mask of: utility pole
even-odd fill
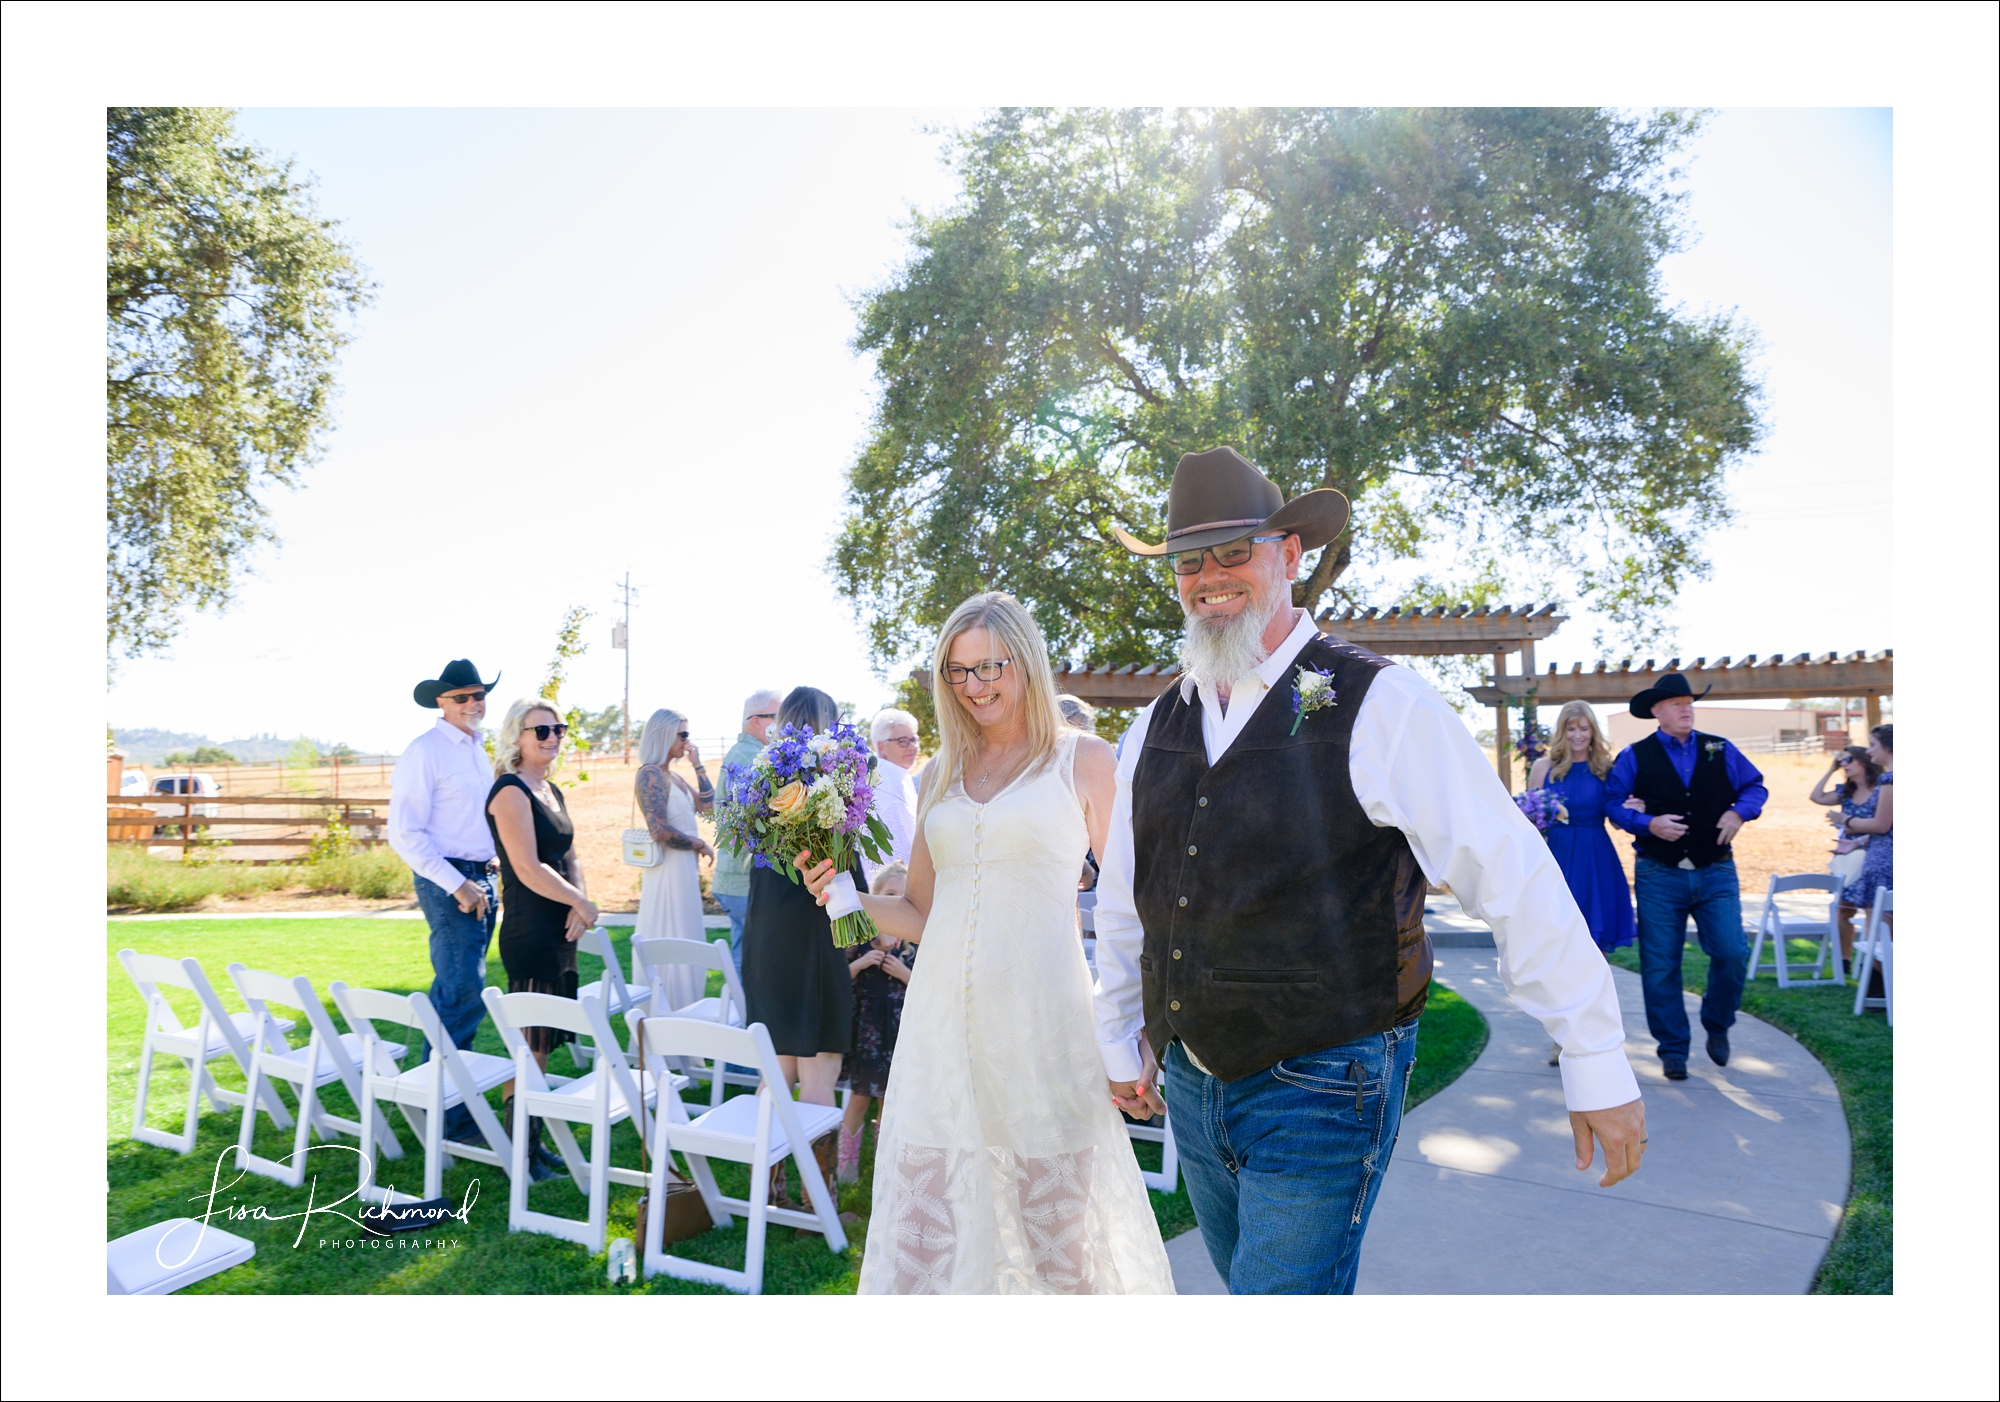
[[[620,591],[623,614],[623,620],[613,625],[613,648],[624,652],[623,740],[624,762],[629,767],[631,760],[630,710],[630,668],[629,621],[631,604],[635,591],[631,585],[628,570],[622,582],[614,586]]]

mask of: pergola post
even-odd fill
[[[1868,730],[1872,735],[1873,730],[1882,723],[1881,699],[1879,695],[1872,693],[1866,695],[1864,699],[1865,709],[1865,723]]]
[[[1504,788],[1511,793],[1511,743],[1508,707],[1504,695],[1495,709],[1496,770]],[[1500,652],[1493,655],[1495,687],[1505,690],[1507,653]]]

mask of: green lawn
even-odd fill
[[[108,939],[108,1238],[172,1217],[197,1216],[209,1205],[260,1210],[273,1220],[210,1220],[258,1243],[254,1259],[183,1293],[606,1293],[634,1289],[605,1283],[603,1257],[545,1235],[507,1232],[506,1175],[484,1165],[458,1163],[445,1174],[445,1193],[457,1204],[473,1193],[478,1204],[442,1244],[347,1247],[360,1236],[341,1214],[355,1212],[351,1201],[323,1210],[353,1190],[352,1155],[338,1154],[320,1182],[294,1190],[257,1175],[238,1176],[233,1166],[239,1111],[202,1115],[195,1153],[185,1156],[129,1139],[144,1008],[115,954],[121,948],[199,960],[231,1009],[240,1007],[225,973],[229,962],[311,977],[323,996],[333,979],[395,991],[423,991],[431,982],[424,922],[374,919],[113,921]],[[765,1288],[768,1293],[853,1293],[866,1229],[874,1148],[872,1127],[864,1144],[862,1182],[837,1189],[840,1209],[859,1215],[846,1252],[833,1255],[819,1238],[776,1227],[767,1236]],[[1475,1060],[1486,1039],[1485,1022],[1469,1004],[1436,985],[1424,1020],[1409,1103],[1413,1105],[1440,1090]],[[147,1122],[177,1132],[188,1081],[179,1062],[155,1070]],[[675,1245],[675,1253],[741,1268],[748,1225],[740,1222]],[[535,1210],[582,1218],[585,1201],[566,1177],[536,1186],[530,1196]],[[1173,1236],[1195,1225],[1184,1186],[1176,1194],[1149,1194],[1164,1235]],[[631,1236],[638,1190],[612,1184],[608,1237]],[[256,1140],[260,1154],[280,1159],[290,1151],[290,1135],[260,1116]],[[420,1159],[414,1152],[378,1168],[378,1179],[419,1187]],[[613,1130],[613,1160],[637,1167],[639,1145],[630,1125]],[[717,1161],[714,1166],[724,1193],[746,1196],[747,1170]],[[717,1288],[659,1277],[643,1287],[655,1293],[723,1293]],[[210,1067],[222,1086],[241,1089],[243,1074],[225,1058]],[[473,1048],[500,1055],[504,1049],[489,1020],[482,1025]],[[333,1113],[354,1117],[356,1111],[337,1084],[326,1095]],[[193,998],[169,993],[185,1023],[194,1021]],[[1137,1145],[1140,1162],[1157,1169],[1159,1145]],[[586,954],[579,959],[582,981],[598,977],[599,962]],[[489,982],[504,986],[498,954],[489,960]],[[630,935],[613,935],[621,959]],[[553,1069],[567,1071],[565,1053],[557,1053]],[[397,1121],[407,1151],[415,1138]]]
[[[1850,1195],[1838,1233],[1815,1279],[1814,1293],[1893,1294],[1893,1031],[1880,1010],[1853,1016],[1853,986],[1780,990],[1769,972],[1747,984],[1741,1009],[1791,1034],[1827,1068],[1840,1093],[1850,1132],[1853,1156]],[[1697,994],[1705,990],[1707,958],[1690,942],[1683,963],[1684,987]],[[1635,948],[1615,950],[1611,962],[1637,973],[1639,966]],[[1809,961],[1813,947],[1810,941],[1792,941],[1794,963]]]

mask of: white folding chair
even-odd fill
[[[424,993],[400,995],[333,982],[329,989],[344,1019],[361,1037],[362,1123],[373,1124],[379,1108],[390,1103],[400,1107],[419,1135],[424,1154],[423,1192],[419,1197],[375,1185],[373,1155],[361,1155],[358,1194],[362,1201],[387,1205],[435,1199],[441,1194],[445,1157],[483,1163],[508,1171],[513,1159],[511,1144],[484,1094],[514,1077],[514,1064],[511,1058],[457,1049]],[[378,1019],[420,1032],[428,1041],[431,1055],[424,1064],[405,1071],[381,1052],[385,1044],[373,1025]],[[477,1146],[442,1138],[444,1113],[460,1103],[466,1105],[487,1145]]]
[[[638,1132],[643,1139],[651,1125],[645,1109],[657,1103],[662,1084],[649,1076],[641,1097],[639,1082],[613,1036],[605,1008],[595,995],[574,1000],[535,992],[504,994],[490,986],[481,995],[514,1061],[515,1079],[509,1230],[549,1234],[584,1245],[593,1255],[604,1249],[609,1182],[646,1187],[649,1178],[641,1169],[619,1168],[610,1163],[610,1129],[633,1116],[638,1103]],[[578,1190],[586,1195],[589,1217],[583,1222],[529,1210],[528,1123],[531,1116],[545,1120]],[[599,1050],[591,1072],[577,1079],[546,1075],[536,1063],[524,1032],[529,1027],[549,1027],[593,1037]],[[571,1123],[591,1126],[591,1152],[586,1159],[574,1140]],[[688,1084],[685,1077],[668,1075],[667,1090],[672,1097]]]
[[[107,1293],[113,1295],[166,1295],[253,1258],[255,1243],[192,1218],[178,1218],[155,1224],[107,1243]]]
[[[323,1142],[342,1132],[366,1143],[361,1123],[331,1114],[319,1099],[319,1090],[332,1083],[341,1083],[358,1108],[363,1098],[358,1073],[364,1057],[360,1033],[339,1033],[308,977],[287,977],[249,969],[239,962],[228,966],[228,974],[252,1015],[258,1018],[265,1033],[253,1039],[252,1062],[239,1131],[236,1167],[297,1187],[304,1182],[309,1133],[317,1133]],[[289,1164],[260,1157],[252,1150],[256,1113],[248,1098],[268,1079],[290,1081],[300,1108]],[[301,1010],[311,1028],[307,1047],[291,1050],[277,1024],[295,1025],[270,1011],[271,1004]],[[376,1119],[374,1140],[385,1158],[400,1159],[403,1150],[384,1114]],[[404,1043],[376,1042],[377,1055],[399,1062],[407,1048]]]
[[[650,1074],[662,1074],[671,1059],[698,1058],[720,1065],[731,1061],[759,1067],[763,1084],[756,1094],[733,1097],[689,1120],[677,1096],[664,1096],[653,1120],[653,1163],[648,1191],[654,1204],[665,1203],[671,1150],[680,1150],[715,1224],[723,1227],[738,1215],[749,1220],[745,1268],[738,1271],[665,1253],[662,1246],[664,1211],[650,1212],[643,1250],[643,1273],[648,1277],[663,1272],[678,1278],[718,1284],[740,1293],[761,1294],[767,1223],[776,1223],[822,1233],[831,1252],[844,1252],[847,1242],[830,1189],[823,1179],[810,1143],[839,1125],[842,1112],[836,1107],[794,1102],[786,1089],[767,1029],[760,1023],[738,1029],[701,1019],[673,1016],[640,1019],[636,1041]],[[813,1211],[773,1208],[767,1202],[769,1168],[790,1157]],[[748,1165],[750,1199],[726,1198],[720,1193],[709,1164],[712,1157]]]
[[[1148,1188],[1170,1194],[1176,1191],[1178,1186],[1178,1166],[1176,1145],[1167,1114],[1163,1111],[1148,1122],[1127,1122],[1128,1137],[1134,1141],[1156,1142],[1162,1145],[1162,1167],[1157,1173],[1140,1168],[1141,1177]]]
[[[263,1035],[261,1027],[286,1032],[295,1024],[283,1019],[265,1020],[249,1012],[227,1013],[195,958],[174,959],[124,949],[118,956],[147,1006],[131,1138],[185,1154],[194,1150],[201,1096],[206,1095],[215,1111],[246,1104],[245,1094],[220,1088],[208,1071],[208,1063],[228,1056],[248,1075],[252,1057],[247,1040]],[[190,1080],[183,1130],[177,1135],[145,1125],[145,1112],[155,1055],[176,1057],[189,1066]],[[195,1029],[182,1025],[161,988],[181,987],[194,995],[200,1010]],[[267,1082],[258,1096],[276,1124],[289,1128],[293,1122],[275,1087]],[[284,1050],[282,1039],[273,1050]]]
[[[596,997],[603,1004],[607,1022],[613,1025],[630,1010],[649,1001],[648,990],[628,984],[617,960],[606,928],[600,924],[585,932],[578,942],[580,951],[595,955],[603,961],[603,973],[601,977],[579,987],[576,997],[578,1001],[586,997]],[[594,1056],[593,1046],[580,1038],[569,1044],[570,1057],[579,1070],[588,1069]]]
[[[643,970],[648,998],[646,1016],[671,1016],[696,1018],[739,1029],[745,1025],[747,1001],[726,940],[698,941],[671,939],[634,939],[632,943],[638,965]],[[719,995],[702,997],[675,1007],[667,988],[669,970],[687,966],[697,970],[697,986],[705,988],[709,971],[722,973],[723,987]],[[709,1068],[686,1062],[678,1068],[690,1075],[709,1080],[711,1106],[721,1105],[726,1084],[754,1089],[762,1079],[757,1075],[730,1069],[725,1063]]]
[[[1829,873],[1772,876],[1753,943],[1746,978],[1758,977],[1765,940],[1770,939],[1772,961],[1780,988],[1845,984],[1838,960],[1837,909],[1842,882]],[[1827,893],[1827,905],[1823,919],[1787,918],[1776,897],[1793,891],[1822,891]],[[1817,941],[1812,963],[1797,966],[1789,959],[1787,939],[1811,937]],[[1797,970],[1805,970],[1806,977],[1797,976]]]
[[[1853,1011],[1858,1017],[1868,1008],[1882,1008],[1893,1027],[1893,945],[1890,922],[1883,917],[1893,915],[1893,890],[1879,886],[1866,919],[1862,936],[1856,945],[1854,970],[1857,988]],[[1885,997],[1872,998],[1867,995],[1871,968],[1879,964],[1882,970]]]

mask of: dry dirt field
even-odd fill
[[[1772,874],[1824,871],[1833,840],[1825,809],[1811,804],[1806,797],[1826,763],[1818,756],[1760,755],[1751,757],[1765,775],[1771,797],[1760,820],[1748,825],[1735,844],[1746,918],[1753,921]],[[635,824],[631,802],[634,766],[594,762],[584,767],[590,782],[577,783],[577,767],[569,763],[556,777],[578,830],[578,846],[589,889],[606,911],[636,911],[642,870],[623,865],[618,851],[622,829]],[[207,904],[215,908],[236,911],[372,911],[413,907],[413,902],[364,901],[344,896],[313,896],[277,894]],[[1614,834],[1614,843],[1630,880],[1633,856],[1629,838]],[[713,841],[713,823],[701,820],[702,836]],[[675,769],[693,783],[692,768],[678,764]],[[712,775],[719,769],[719,757],[707,757]]]

